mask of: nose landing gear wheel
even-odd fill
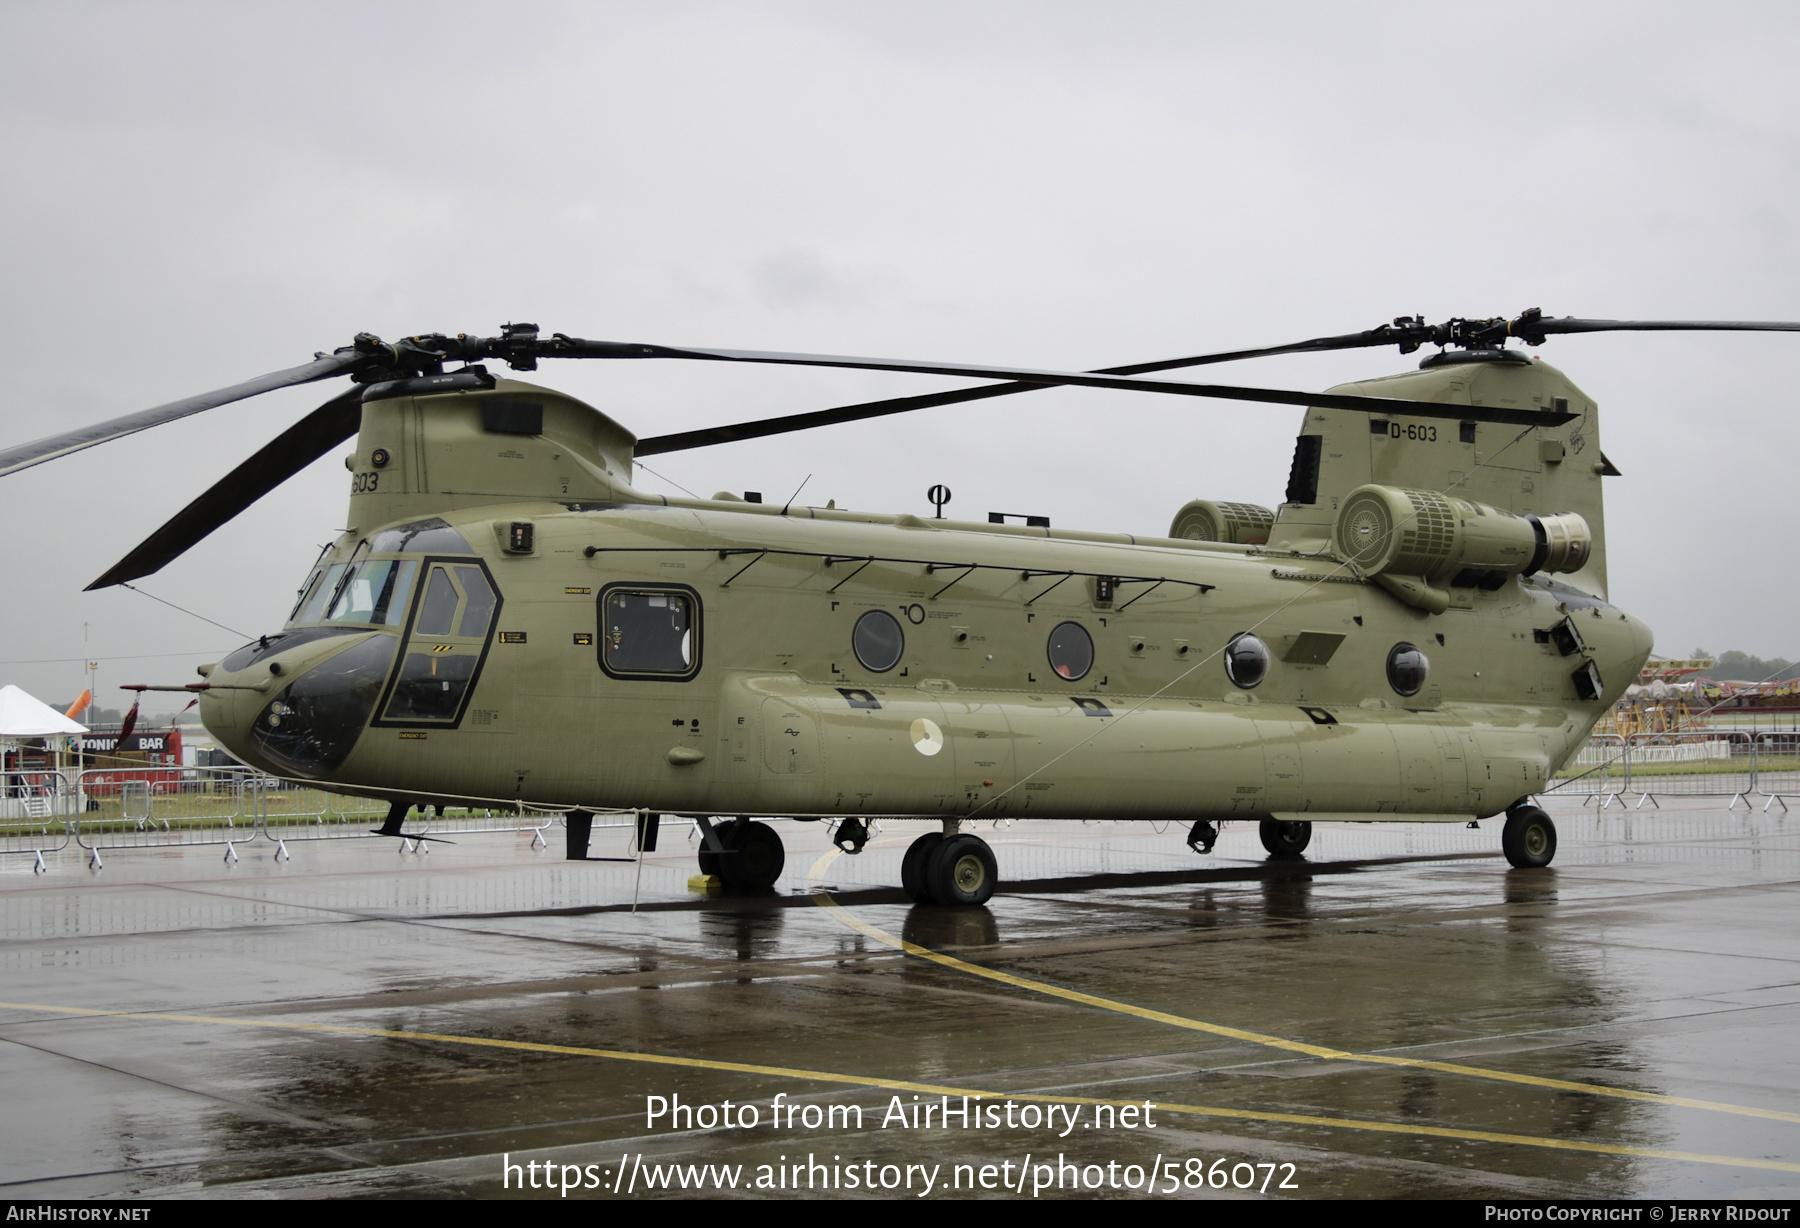
[[[946,906],[973,906],[985,904],[992,896],[997,885],[997,863],[992,851],[985,841],[974,835],[962,834],[941,841],[931,853],[925,867],[925,886],[932,902]]]
[[[910,845],[903,858],[901,872],[902,886],[909,899],[918,902],[929,902],[930,898],[925,885],[925,869],[931,854],[944,839],[941,832],[931,832],[920,836]]]
[[[1288,822],[1265,820],[1260,823],[1259,833],[1262,844],[1271,855],[1277,857],[1291,857],[1300,855],[1310,843],[1312,824],[1307,821]]]
[[[785,863],[785,850],[779,835],[766,824],[740,820],[720,829],[719,834],[726,851],[724,856],[717,858],[718,866],[717,872],[727,886],[740,891],[766,891],[779,878]]]
[[[1521,806],[1509,812],[1502,834],[1502,849],[1509,863],[1515,868],[1539,868],[1549,865],[1556,853],[1557,839],[1554,823],[1545,812],[1534,806]]]

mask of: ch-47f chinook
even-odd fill
[[[348,528],[303,580],[287,623],[199,672],[201,719],[236,756],[269,772],[391,802],[385,832],[398,833],[413,806],[522,803],[567,809],[570,857],[585,857],[594,809],[692,816],[702,828],[701,865],[740,889],[767,888],[784,864],[776,830],[742,815],[835,820],[838,846],[859,852],[875,816],[942,820],[906,852],[902,883],[912,898],[950,905],[985,902],[999,879],[991,847],[963,826],[982,818],[1182,820],[1197,851],[1210,851],[1221,821],[1256,821],[1271,856],[1298,854],[1319,820],[1467,823],[1504,813],[1503,852],[1514,867],[1546,866],[1557,848],[1552,820],[1530,802],[1639,671],[1653,643],[1648,626],[1608,602],[1601,483],[1614,470],[1601,451],[1596,404],[1561,373],[1506,343],[1611,330],[1800,330],[1796,323],[1577,320],[1529,312],[1513,320],[1399,321],[1360,333],[1085,373],[595,342],[510,324],[496,337],[423,335],[388,345],[369,335],[300,367],[0,453],[0,474],[272,389],[347,374],[355,382],[222,479],[90,587],[151,574],[308,464],[354,437]],[[679,500],[634,489],[633,458],[1069,384],[1304,407],[1290,478],[1280,507],[1191,501],[1161,537],[767,504],[729,494]],[[783,363],[987,378],[981,386],[641,440],[599,410],[551,390],[489,375],[484,358],[529,371],[548,357]],[[1144,378],[1154,372],[1274,354],[1431,343],[1443,347],[1412,372],[1311,393]]]

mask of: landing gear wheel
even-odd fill
[[[918,902],[929,902],[929,896],[925,886],[925,868],[933,851],[944,838],[940,832],[931,832],[920,836],[910,845],[903,858],[901,871],[902,887],[909,899]]]
[[[1521,806],[1509,812],[1502,834],[1502,849],[1509,863],[1515,868],[1541,868],[1550,864],[1556,852],[1557,838],[1553,822],[1545,812],[1534,806]]]
[[[984,904],[991,898],[997,885],[997,864],[993,852],[984,840],[971,834],[963,834],[941,840],[926,862],[924,880],[931,902],[945,906],[976,906]]]
[[[1285,822],[1266,819],[1259,824],[1259,833],[1262,844],[1271,855],[1277,857],[1287,857],[1298,856],[1309,846],[1313,825],[1308,821]]]
[[[728,887],[742,891],[765,891],[779,878],[785,863],[785,850],[779,835],[767,824],[739,820],[720,831],[721,843],[726,847],[726,855],[718,859],[719,865],[718,873]]]
[[[698,868],[701,875],[715,877],[721,877],[721,855],[709,847],[702,827],[702,838],[697,853]],[[714,824],[711,829],[722,847],[725,843],[728,824]]]

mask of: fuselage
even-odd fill
[[[670,813],[1178,819],[1298,816],[1444,821],[1493,815],[1542,787],[1637,673],[1652,644],[1646,625],[1594,596],[1536,576],[1463,592],[1441,615],[1408,606],[1329,556],[1253,547],[704,500],[493,500],[347,533],[314,569],[288,627],[211,668],[201,716],[239,758],[280,775],[317,780],[347,792],[423,802],[638,808]],[[1266,647],[1266,672],[1248,688],[1228,677],[1223,650],[1245,632]],[[1567,617],[1579,628],[1584,653],[1567,657],[1546,633]],[[1572,672],[1591,659],[1605,690],[1584,700]],[[1408,645],[1428,663],[1403,675],[1398,689],[1390,664]]]

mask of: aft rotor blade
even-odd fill
[[[155,573],[292,476],[357,434],[361,419],[361,387],[354,387],[320,406],[253,455],[180,512],[88,587],[90,591],[126,582]]]
[[[1396,345],[1405,354],[1427,343],[1454,344],[1465,339],[1501,346],[1509,336],[1540,345],[1548,335],[1619,331],[1800,331],[1800,323],[1740,321],[1630,321],[1545,318],[1535,309],[1512,320],[1454,321],[1427,327],[1420,318],[1406,318],[1356,333],[1319,337],[1281,345],[1228,351],[1083,372],[1091,376],[1126,376],[1263,357]],[[640,439],[634,452],[645,456],[775,435],[906,412],[1017,394],[1056,385],[1049,382],[1012,381],[980,387],[889,399]],[[1525,422],[1521,417],[1484,417],[1477,412],[1436,415],[1471,420]],[[706,356],[721,358],[732,352],[714,352]],[[1321,397],[1312,403],[1327,404]]]
[[[1146,379],[1104,374],[844,356],[754,351],[699,349],[583,341],[563,337],[567,349],[561,356],[664,358],[889,371],[971,378],[1001,379],[1035,385],[1089,387],[1307,407],[1336,408],[1370,412],[1529,425],[1558,425],[1574,416],[1547,411],[1505,409],[1386,398]],[[587,355],[580,351],[585,347],[593,347]]]
[[[78,451],[175,420],[276,389],[320,380],[346,373],[367,359],[366,355],[350,351],[340,351],[297,367],[271,373],[222,389],[193,396],[97,424],[0,451],[0,477]]]
[[[895,398],[640,439],[633,454],[644,456],[805,430],[924,409],[1041,390],[1048,385],[1016,381],[973,388]],[[1342,338],[1322,338],[1282,346],[1223,352],[1099,369],[1087,374],[1128,376],[1251,358],[1324,349],[1349,348],[1341,342],[1373,336],[1373,332]],[[1356,344],[1378,345],[1394,343],[1390,335],[1377,340],[1360,341]]]

